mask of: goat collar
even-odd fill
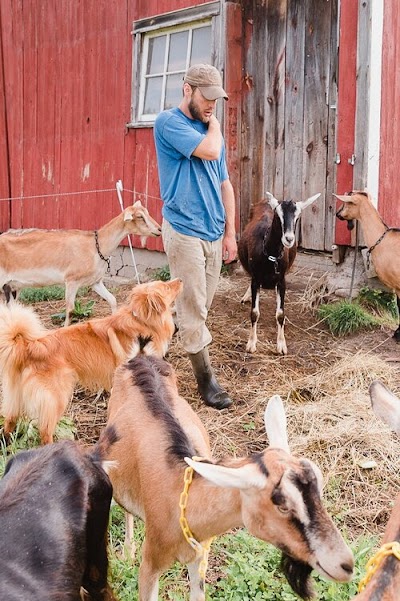
[[[201,560],[198,569],[200,578],[204,583],[208,562],[208,556],[213,537],[202,543],[195,539],[190,529],[185,515],[185,511],[187,506],[189,488],[193,478],[193,473],[194,471],[192,467],[188,466],[185,470],[184,475],[184,488],[180,496],[179,504],[180,510],[180,517],[179,521],[184,536],[189,545],[195,550],[197,556],[201,556]],[[194,456],[191,460],[200,461],[204,458]]]
[[[107,266],[107,270],[109,273],[110,269],[110,257],[106,258],[101,252],[100,250],[98,238],[98,231],[96,230],[94,230],[95,241],[96,247],[98,254],[103,261],[106,262]]]
[[[366,566],[366,574],[362,580],[360,581],[358,591],[360,592],[364,589],[380,566],[383,560],[386,556],[393,555],[400,561],[400,543],[396,541],[390,542],[383,545],[380,548],[368,562]]]
[[[368,250],[368,253],[371,254],[372,252],[379,244],[384,238],[385,236],[392,228],[387,228],[389,227],[385,226],[386,228],[382,235],[379,238]]]

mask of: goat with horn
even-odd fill
[[[285,277],[294,262],[297,253],[296,236],[296,225],[303,210],[319,198],[320,193],[313,196],[304,201],[295,202],[291,200],[278,201],[271,193],[267,192],[267,198],[261,201],[253,207],[249,222],[245,229],[238,246],[238,253],[241,264],[251,278],[251,284],[247,290],[241,302],[243,303],[251,299],[251,329],[246,348],[246,352],[255,353],[257,343],[257,323],[260,315],[259,304],[260,288],[276,290],[277,349],[279,354],[287,354],[287,347],[284,332],[284,325],[285,319],[284,306],[286,287]]]

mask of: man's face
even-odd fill
[[[207,100],[202,94],[197,87],[192,93],[188,106],[188,110],[193,118],[200,121],[204,123],[208,123],[215,109],[216,104],[216,100]]]

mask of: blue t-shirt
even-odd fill
[[[224,143],[218,160],[204,160],[191,155],[207,134],[207,125],[200,121],[187,118],[178,107],[160,113],[155,120],[154,133],[158,165],[161,195],[164,203],[162,213],[166,220],[170,222],[174,229],[180,233],[210,241],[215,241],[223,235],[225,224],[225,211],[221,194],[221,183],[228,178]]]

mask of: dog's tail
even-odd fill
[[[41,323],[39,318],[35,312],[30,308],[15,302],[8,305],[0,303],[0,368],[4,370],[12,366],[16,368],[24,363],[28,352],[28,344],[33,342],[47,331]]]

